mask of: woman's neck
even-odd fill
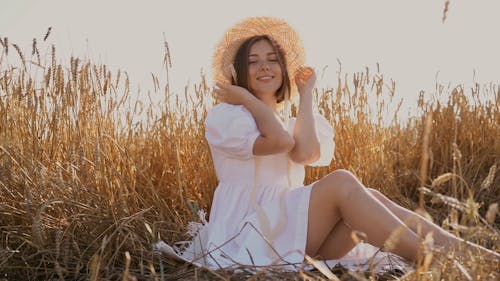
[[[273,94],[273,96],[266,95],[266,96],[257,97],[274,112],[277,112],[278,106],[278,104],[276,99]]]

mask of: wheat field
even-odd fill
[[[200,81],[176,96],[158,75],[152,75],[153,90],[146,95],[131,92],[129,74],[86,59],[72,57],[69,61],[58,60],[55,46],[42,42],[47,52],[41,55],[36,39],[31,50],[22,50],[6,38],[1,38],[0,75],[0,280],[322,280],[327,278],[318,271],[286,273],[266,268],[255,274],[198,268],[179,263],[153,251],[152,244],[160,239],[170,243],[185,239],[187,222],[195,219],[197,210],[209,210],[213,193],[217,183],[209,150],[204,135],[203,119],[212,105],[211,88],[202,74]],[[339,73],[336,88],[316,89],[315,95],[320,111],[335,128],[336,158],[328,167],[306,168],[306,184],[314,181],[339,168],[351,170],[367,186],[378,189],[401,205],[429,216],[438,224],[465,239],[499,251],[500,245],[498,210],[500,179],[497,175],[500,159],[500,87],[475,84],[473,88],[436,86],[435,93],[421,93],[417,106],[418,112],[406,119],[401,117],[401,99],[397,92],[396,82],[385,78],[382,73],[367,68],[356,73]],[[454,262],[451,253],[427,252],[411,271],[400,277],[376,275],[372,272],[350,272],[340,269],[333,272],[341,280],[498,280],[499,262],[472,255]],[[167,47],[164,59],[166,74],[172,70]],[[161,102],[152,102],[151,95],[163,97]],[[427,261],[433,257],[439,262],[431,267]]]

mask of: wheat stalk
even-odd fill
[[[447,17],[447,16],[449,9],[450,2],[451,1],[447,0],[445,1],[445,5],[443,11],[442,22],[444,23]]]

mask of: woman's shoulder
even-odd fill
[[[210,109],[205,120],[205,131],[207,139],[212,144],[224,140],[232,142],[236,139],[241,138],[246,140],[258,131],[255,121],[250,112],[242,105],[234,105],[223,103],[219,103]]]

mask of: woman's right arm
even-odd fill
[[[280,153],[287,153],[292,150],[295,144],[294,138],[284,129],[271,109],[256,97],[250,94],[244,100],[242,104],[250,111],[256,122],[258,128],[261,133],[261,137],[257,138],[254,144],[253,151],[254,155],[266,155]]]
[[[256,123],[258,129],[261,135],[256,140],[253,146],[253,155],[265,155],[281,153],[287,153],[293,149],[295,142],[293,138],[281,125],[271,109],[245,89],[239,86],[231,85],[217,84],[218,88],[216,91],[218,99],[223,102],[236,105],[243,105],[252,115]]]

